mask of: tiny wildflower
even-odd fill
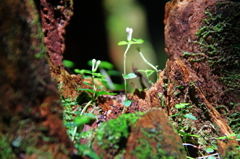
[[[101,62],[100,60],[96,61],[94,58],[92,61],[92,72],[96,72],[96,71],[98,67]],[[96,64],[96,65],[95,66],[95,64]]]
[[[132,37],[133,29],[128,27],[126,29],[127,34],[128,32],[127,39],[129,41],[131,41]]]
[[[93,59],[92,62],[92,71],[96,70],[95,69],[94,67],[96,62],[96,59]]]

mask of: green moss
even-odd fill
[[[39,41],[36,46],[35,44],[34,46],[34,43],[31,47],[31,48],[34,52],[36,49],[35,47],[37,47],[38,52],[39,51],[36,55],[35,53],[35,58],[40,58],[44,56],[45,54],[46,56],[46,48],[43,43],[43,35],[42,28],[40,23],[40,19],[38,14],[39,14],[36,8],[35,9],[35,4],[34,0],[31,0],[27,2],[27,5],[31,6],[32,11],[29,13],[33,14],[31,16],[32,20],[29,23],[31,29],[32,27],[31,36],[29,36],[33,39],[37,39]]]
[[[132,114],[124,114],[120,116],[116,119],[109,120],[108,122],[103,123],[97,128],[96,132],[96,136],[95,138],[97,142],[97,144],[107,151],[110,152],[113,156],[117,156],[120,158],[124,155],[128,137],[129,137],[131,127],[135,127],[134,126],[133,124],[145,113],[139,112]],[[134,149],[131,153],[135,155],[137,158],[142,159],[150,158],[153,159],[160,159],[158,158],[167,159],[172,159],[180,157],[171,150],[168,152],[163,150],[161,143],[163,140],[161,126],[157,126],[157,128],[142,128],[141,131],[143,133],[143,137],[142,137],[136,141],[136,145],[138,145],[135,150]],[[151,142],[156,144],[156,146],[152,147]],[[182,148],[181,152],[184,154],[183,146]]]
[[[228,87],[227,91],[235,91],[240,96],[240,85],[239,81],[240,77],[240,63],[239,65],[240,57],[240,20],[239,22],[240,16],[240,3],[222,2],[217,3],[215,8],[211,8],[207,9],[205,13],[207,17],[204,21],[203,25],[196,34],[198,39],[195,43],[199,44],[204,54],[203,59],[206,59],[212,68],[214,73],[222,76],[221,79],[226,85]],[[192,60],[199,61],[199,58],[192,58]],[[203,55],[201,53],[197,55]]]
[[[162,143],[164,139],[163,138],[162,131],[160,126],[155,127],[157,128],[147,128],[141,129],[141,133],[142,132],[144,137],[141,138],[136,141],[136,145],[138,145],[131,153],[136,155],[136,158],[141,159],[151,158],[152,159],[160,159],[158,158],[165,159],[173,159],[182,158],[178,154],[174,152],[176,150],[172,150],[168,151],[169,150],[167,147],[163,148],[161,144]],[[184,151],[182,146],[181,149],[182,154],[184,154]],[[167,149],[167,150],[165,150],[163,149]],[[152,146],[155,145],[154,147]]]
[[[223,159],[239,159],[240,157],[240,153],[239,146],[235,146],[231,145],[226,148],[226,153],[222,156],[220,157]]]
[[[158,159],[158,157],[152,152],[154,151],[153,148],[149,142],[143,139],[139,139],[136,143],[138,145],[135,150],[130,153],[135,154],[138,159],[144,159],[149,158],[154,159]]]
[[[159,92],[158,95],[159,99],[161,103],[161,105],[164,109],[166,107],[166,103],[165,105],[166,99],[163,94]]]
[[[235,105],[235,103],[231,103],[231,106],[232,104],[234,108],[232,109],[234,110],[232,114],[230,113],[227,114],[227,118],[229,122],[230,123],[228,123],[231,128],[235,134],[239,134],[240,130],[240,117],[239,119],[240,113],[237,109],[238,106],[239,108],[240,104],[240,103],[236,103]]]
[[[11,145],[7,139],[3,134],[0,134],[0,158],[5,159],[12,159],[16,158],[12,151]]]
[[[139,117],[144,113],[140,112],[136,112],[138,113],[130,114],[124,114],[117,117],[119,118],[113,119],[101,124],[96,130],[96,135],[95,139],[96,139],[98,145],[102,147],[103,149],[107,149],[110,150],[115,153],[115,155],[119,154],[126,146],[127,140],[130,132],[130,128],[131,124],[135,123]]]

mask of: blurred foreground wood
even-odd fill
[[[63,125],[62,116],[62,108],[56,82],[51,78],[50,74],[49,65],[47,59],[46,49],[43,43],[43,35],[38,12],[33,0],[22,1],[18,0],[1,0],[0,3],[0,85],[0,158],[42,158],[68,158],[73,152],[73,145],[66,133],[66,129]]]

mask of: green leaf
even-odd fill
[[[92,93],[97,92],[91,89],[77,89],[75,90],[80,90],[87,91]]]
[[[91,117],[90,117],[86,115],[81,115],[83,116],[77,116],[74,120],[75,124],[78,126],[85,125],[83,124],[88,124],[94,121],[96,119]]]
[[[114,87],[114,90],[119,90],[124,89],[124,84],[123,83],[121,84],[113,83]]]
[[[99,78],[105,78],[105,76],[104,76],[100,73],[90,73],[93,75]]]
[[[123,103],[123,104],[125,107],[129,107],[133,101],[134,100],[125,100]]]
[[[100,159],[100,157],[98,157],[98,155],[89,147],[85,145],[83,145],[77,144],[77,148],[81,151],[80,152],[84,153],[82,154],[89,157],[92,159]]]
[[[93,85],[86,82],[83,82],[83,84],[93,87]]]
[[[99,68],[109,69],[113,69],[114,65],[106,61],[101,61],[101,64],[100,62]]]
[[[185,114],[184,117],[189,118],[193,120],[197,120],[198,119],[191,114]]]
[[[97,96],[104,95],[116,95],[116,93],[112,93],[104,91],[98,91],[96,92]]]
[[[225,139],[236,140],[231,138],[229,138],[234,136],[238,137],[239,134],[233,134],[235,133],[228,135],[229,136],[224,136],[216,138],[217,139]]]
[[[75,65],[75,63],[71,61],[67,60],[63,60],[63,63],[64,67],[73,68]]]
[[[191,134],[180,131],[178,133],[181,135],[186,136],[184,137],[189,136],[200,138],[199,137],[201,136],[197,135]]]
[[[96,115],[91,113],[84,113],[83,115],[87,116],[91,118],[96,118]]]
[[[216,138],[217,139],[227,139],[227,136],[224,136]]]
[[[175,107],[175,108],[179,109],[184,108],[184,107],[189,105],[191,103],[178,103],[180,104],[176,104]]]
[[[124,79],[132,79],[137,77],[137,75],[133,73],[129,73],[128,75],[123,75]]]
[[[170,116],[168,117],[172,117],[180,115],[181,114],[175,114]]]
[[[75,69],[74,68],[74,72],[77,73],[82,74],[86,73],[90,74],[93,73],[89,70],[81,69],[83,70]]]
[[[109,76],[120,76],[122,74],[118,71],[114,70],[108,70],[107,73]]]
[[[214,149],[213,149],[209,147],[209,149],[208,147],[205,151],[208,153],[213,153],[214,151]]]
[[[129,43],[125,41],[121,41],[117,44],[120,45],[127,45]]]
[[[133,41],[139,43],[137,44],[142,44],[144,41],[145,40],[132,38]]]

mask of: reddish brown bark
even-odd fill
[[[62,118],[62,108],[56,83],[50,76],[49,66],[47,62],[45,48],[43,44],[42,35],[39,21],[39,17],[33,1],[3,0],[0,3],[0,59],[0,118],[1,158],[39,158],[37,157],[67,158],[73,152],[73,145],[70,141],[66,133],[66,129],[63,125]]]
[[[176,103],[190,103],[196,106],[192,111],[192,112],[196,117],[209,120],[218,125],[223,136],[224,135],[231,134],[232,132],[225,119],[215,108],[219,105],[226,105],[227,103],[231,112],[230,102],[239,103],[239,94],[235,93],[233,91],[225,93],[226,85],[220,80],[220,76],[213,72],[218,68],[211,68],[207,60],[196,62],[191,61],[191,59],[183,56],[183,52],[197,53],[203,51],[198,44],[194,43],[197,39],[196,33],[203,24],[203,20],[206,16],[205,12],[207,8],[211,9],[218,2],[214,0],[210,1],[200,0],[202,1],[186,0],[184,1],[171,1],[166,5],[165,24],[165,31],[166,51],[169,56],[169,60],[167,61],[166,68],[161,72],[159,81],[151,89],[146,92],[146,97],[144,101],[138,103],[140,108],[150,107],[157,107],[162,106],[157,95],[158,93],[162,94],[165,105],[164,109],[169,116],[176,112],[173,108]],[[200,109],[208,109],[208,117],[200,114],[204,112]],[[198,104],[204,104],[204,108],[199,108]],[[135,100],[141,101],[141,99],[134,95]],[[179,89],[175,86],[182,86],[182,89]],[[175,95],[176,91],[180,93],[180,95]],[[198,128],[202,127],[196,123]],[[221,11],[226,13],[227,10]],[[167,88],[163,86],[167,84]],[[207,56],[206,54],[201,56]]]

